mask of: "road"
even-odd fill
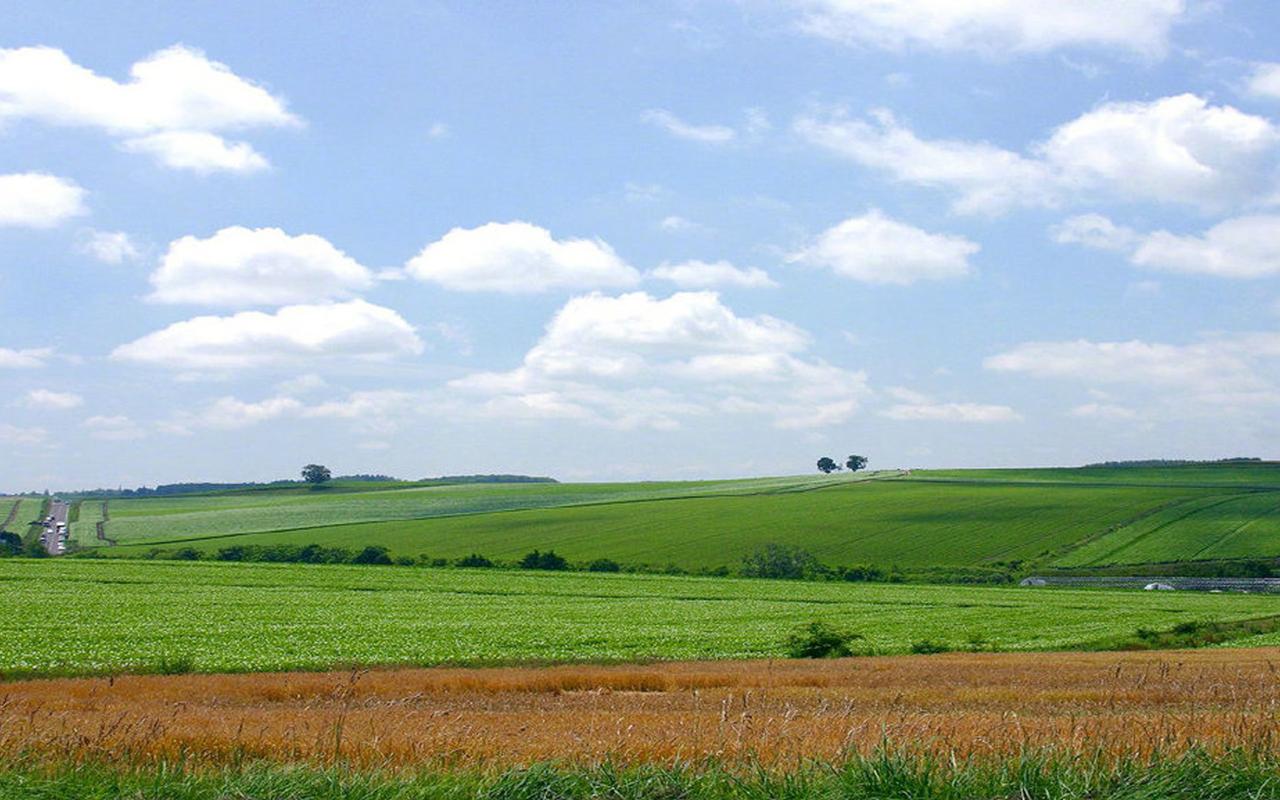
[[[65,540],[58,535],[59,525],[66,526],[70,507],[69,503],[56,499],[51,500],[48,516],[53,520],[44,522],[44,531],[42,535],[42,540],[49,555],[54,556],[61,555],[64,551],[58,548]],[[63,527],[64,534],[69,538],[69,527]]]

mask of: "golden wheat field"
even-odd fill
[[[156,676],[26,681],[0,685],[0,757],[143,764],[158,758],[181,759],[188,765],[226,765],[263,757],[274,761],[391,766],[434,764],[501,767],[548,759],[585,764],[606,760],[629,764],[710,757],[785,766],[809,758],[835,758],[886,744],[955,758],[996,756],[1036,749],[1130,757],[1202,748],[1212,753],[1235,748],[1280,753],[1280,649],[1134,653],[961,654],[812,661],[691,662],[628,666],[399,670],[358,672]]]

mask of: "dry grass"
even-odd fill
[[[1132,757],[1202,748],[1212,753],[1239,748],[1280,755],[1280,649],[1146,653],[974,654],[809,661],[679,663],[642,666],[406,670],[336,673],[158,676],[30,681],[0,685],[0,757],[144,764],[160,757],[213,767],[262,757],[283,762],[325,763],[338,759],[362,766],[448,765],[501,767],[548,759],[586,765],[607,759],[627,764],[713,757],[784,765],[808,758],[835,758],[888,744],[955,758],[997,756],[1037,749]]]

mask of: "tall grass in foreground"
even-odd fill
[[[884,751],[838,764],[811,763],[785,773],[758,768],[729,769],[712,762],[626,768],[605,764],[587,768],[568,768],[545,762],[499,772],[422,772],[354,771],[339,767],[325,769],[254,764],[215,772],[190,771],[180,764],[160,763],[143,770],[121,771],[106,766],[44,767],[13,765],[0,770],[0,798],[42,800],[131,798],[135,800],[296,800],[408,800],[414,798],[514,800],[684,798],[694,800],[801,800],[805,798],[937,798],[941,800],[973,800],[977,798],[1020,798],[1112,800],[1280,798],[1280,765],[1274,759],[1243,751],[1215,757],[1192,751],[1175,757],[1118,763],[1037,752],[991,762],[950,762]]]

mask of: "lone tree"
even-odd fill
[[[317,486],[322,484],[330,480],[332,476],[330,471],[327,467],[317,464],[308,464],[302,468],[301,475],[304,481]]]
[[[831,472],[840,470],[841,468],[839,464],[831,458],[824,456],[817,461],[817,468],[825,474],[830,474]]]
[[[865,468],[868,463],[867,457],[859,455],[849,455],[845,465],[850,472],[855,472]]]

